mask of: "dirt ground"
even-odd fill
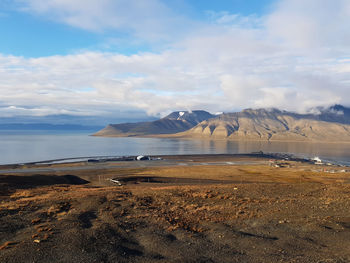
[[[150,162],[142,166],[115,164],[106,163],[103,170],[92,165],[86,170],[73,169],[77,164],[54,165],[55,170],[39,173],[21,172],[21,168],[15,167],[11,173],[0,174],[0,262],[320,262],[350,262],[350,172],[343,167],[315,165],[296,161],[272,161],[262,158],[226,156],[167,156],[166,165],[154,165]],[[121,186],[113,183],[108,179],[117,179]]]

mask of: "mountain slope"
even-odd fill
[[[331,122],[336,122],[346,124],[350,124],[350,108],[345,107],[341,105],[335,105],[328,108],[320,110],[320,114],[318,116],[320,121],[321,120]]]
[[[185,131],[193,127],[199,123],[215,116],[205,111],[199,111],[201,110],[189,112],[187,111],[174,112],[163,118],[162,119],[150,122],[130,123],[115,124],[111,124],[106,127],[93,135],[95,136],[118,137],[137,136],[153,135],[164,134],[171,134],[180,132]]]
[[[305,115],[281,111],[274,109],[270,110],[262,109],[256,110],[248,109],[241,112],[223,114],[215,118],[204,121],[187,131],[176,134],[175,137],[194,137],[218,139],[241,140],[267,140],[290,141],[328,141],[333,142],[346,141],[350,141],[350,125],[341,123],[342,120],[346,123],[347,120],[341,119],[337,121],[332,119],[333,122],[319,120],[323,118],[331,118],[331,113],[329,112],[325,115]]]

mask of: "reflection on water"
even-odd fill
[[[55,135],[42,135],[38,134],[24,135],[10,135],[0,134],[0,164],[26,162],[64,158],[94,156],[116,156],[146,154],[149,155],[186,154],[225,153],[247,153],[260,151],[267,152],[274,152],[291,153],[303,157],[311,157],[318,156],[325,159],[350,163],[350,144],[336,144],[293,142],[248,142],[238,141],[188,140],[145,138],[112,138],[92,137],[85,134],[77,134],[69,135],[65,134]]]

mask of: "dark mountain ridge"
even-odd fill
[[[0,130],[15,131],[24,131],[28,130],[37,131],[88,131],[92,131],[101,129],[101,126],[93,126],[74,124],[59,124],[37,123],[9,123],[1,124],[0,122]]]
[[[167,116],[161,119],[154,121],[147,122],[131,123],[111,124],[95,134],[95,136],[137,136],[153,135],[158,134],[171,134],[180,132],[185,131],[193,127],[199,123],[215,116],[205,111],[200,110],[190,111],[179,111],[173,112]]]

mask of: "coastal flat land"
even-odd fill
[[[350,172],[349,168],[332,165],[318,165],[300,160],[287,160],[245,155],[189,155],[185,156],[160,156],[161,160],[57,164],[0,166],[0,262],[350,262]]]

